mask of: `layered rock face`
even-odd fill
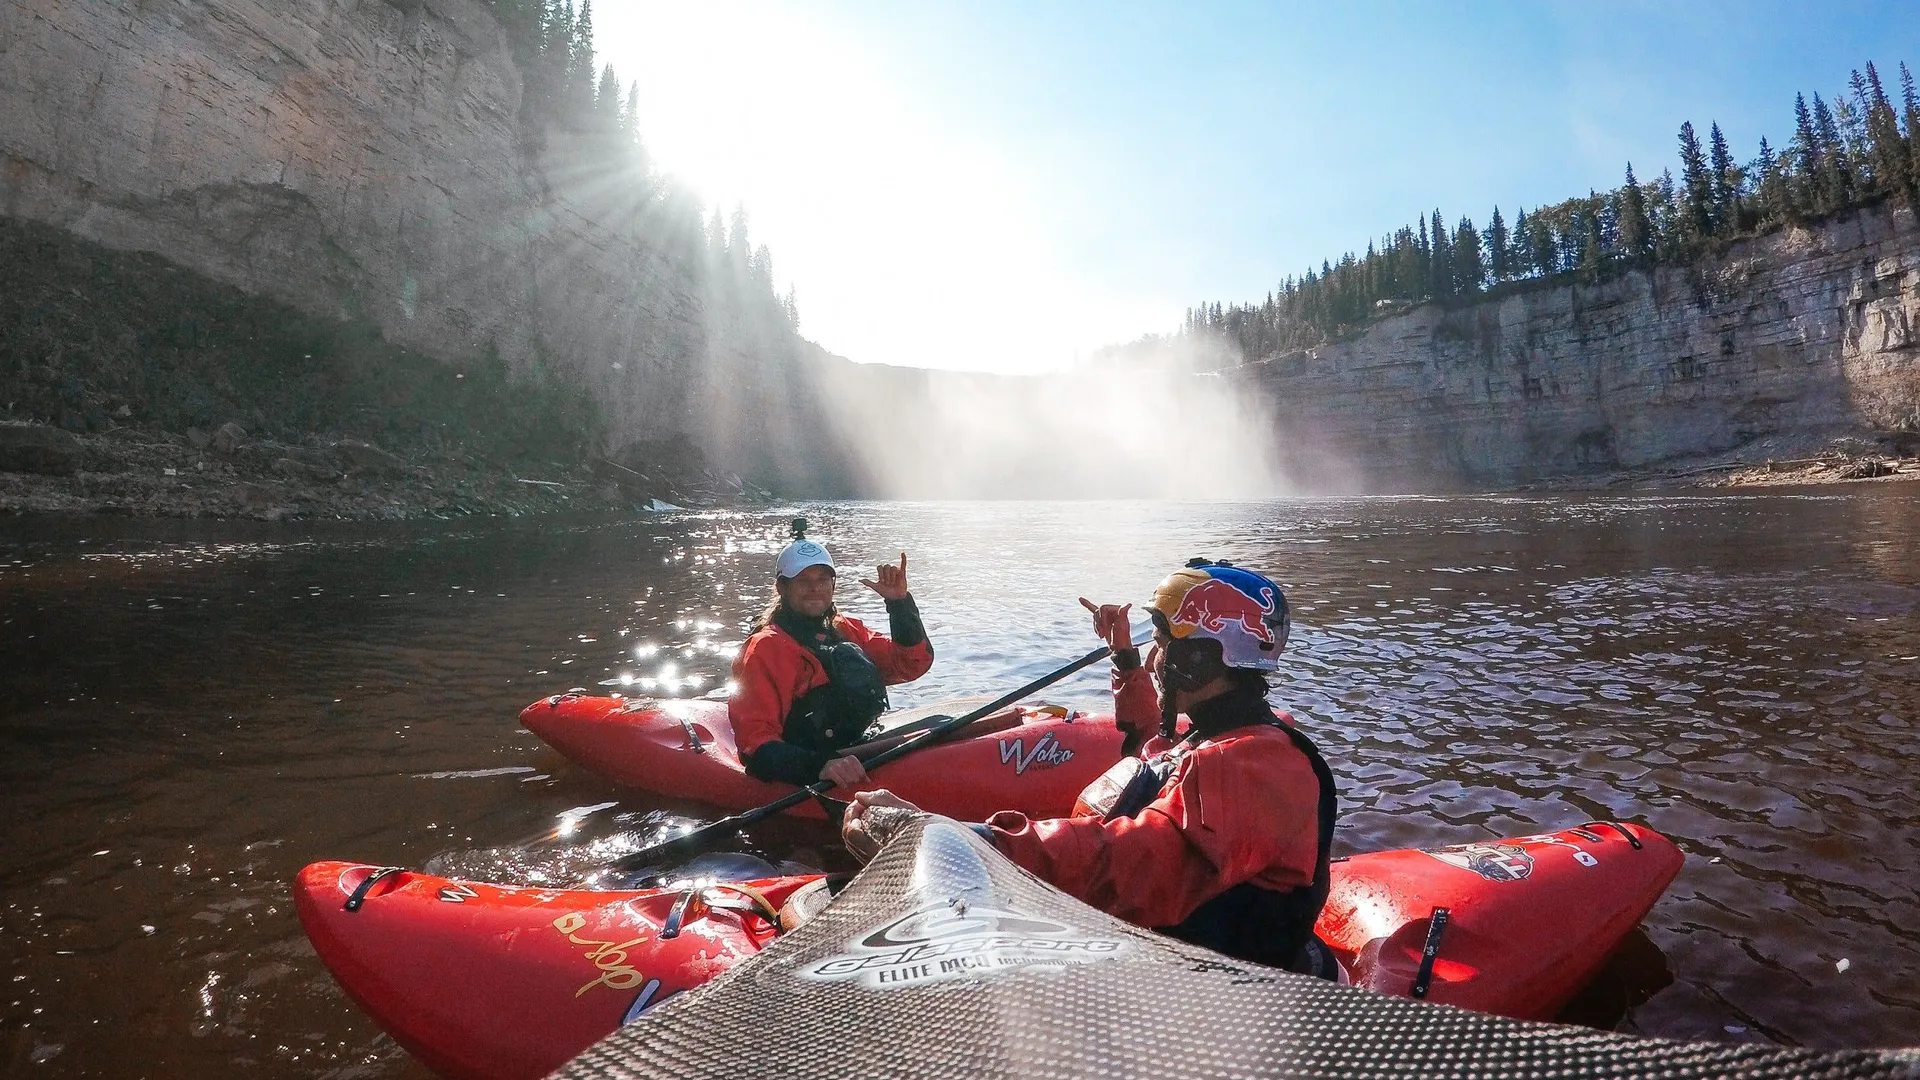
[[[1609,282],[1538,287],[1452,310],[1430,305],[1381,321],[1353,340],[1245,366],[1234,377],[1271,405],[1284,470],[1303,486],[1404,490],[1468,484],[1493,486],[1698,459],[1779,435],[1789,441],[1920,428],[1920,234],[1907,210],[1882,207],[1736,244],[1723,255],[1691,267],[1632,273]]]
[[[522,86],[502,31],[473,0],[0,0],[0,213],[56,225],[110,247],[150,251],[211,277],[321,314],[370,320],[391,341],[452,361],[496,352],[516,371],[542,365],[592,390],[616,442],[703,443],[725,456],[751,437],[713,444],[703,421],[709,395],[721,386],[737,398],[743,369],[774,384],[790,357],[754,353],[793,345],[726,326],[701,269],[702,239],[686,214],[662,212],[663,192],[559,133],[529,143],[520,123]]]
[[[529,141],[521,123],[522,83],[499,27],[474,0],[0,0],[0,214],[54,225],[113,248],[149,251],[220,281],[328,316],[370,320],[389,340],[453,362],[496,353],[518,372],[547,367],[593,392],[616,444],[641,443],[669,456],[698,446],[717,464],[805,494],[957,495],[1188,492],[1189,463],[1234,462],[1226,493],[1265,490],[1263,448],[1277,456],[1283,489],[1400,490],[1519,482],[1692,460],[1762,441],[1920,428],[1920,234],[1906,210],[1880,208],[1746,242],[1703,264],[1586,284],[1541,285],[1452,310],[1430,305],[1382,320],[1356,338],[1307,353],[1247,364],[1226,377],[1030,381],[899,376],[811,359],[785,329],[741,324],[725,301],[734,283],[714,279],[701,235],[642,178],[564,134]],[[1087,452],[1033,454],[1001,438],[1012,416]],[[865,466],[846,447],[869,447]]]

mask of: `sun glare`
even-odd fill
[[[927,105],[910,72],[897,69],[853,27],[756,4],[676,5],[641,1],[594,12],[603,60],[639,84],[642,135],[659,165],[730,215],[736,202],[749,210],[751,242],[770,246],[778,287],[795,284],[805,335],[857,361],[1031,372],[1067,365],[1090,342],[1110,340],[1129,319],[1071,270],[1035,175],[1015,165],[985,133],[972,133]]]

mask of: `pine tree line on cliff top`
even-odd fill
[[[624,88],[611,63],[596,68],[591,0],[533,0],[486,0],[505,32],[523,76],[523,123],[533,133],[555,130],[588,136],[589,151],[620,167],[637,187],[652,189],[663,213],[681,218],[672,232],[702,235],[709,265],[731,281],[736,298],[758,309],[768,309],[790,333],[797,333],[799,321],[796,298],[791,286],[784,297],[776,295],[770,250],[750,243],[746,209],[737,206],[728,224],[717,205],[703,226],[700,210],[686,192],[674,190],[653,168],[640,133],[638,81]]]
[[[1795,133],[1783,152],[1761,139],[1757,158],[1737,164],[1717,123],[1711,124],[1705,147],[1690,121],[1679,128],[1680,177],[1667,170],[1651,181],[1640,181],[1629,162],[1621,188],[1517,213],[1509,224],[1495,206],[1483,230],[1463,216],[1449,228],[1440,210],[1341,259],[1287,280],[1261,303],[1225,305],[1215,302],[1190,308],[1177,338],[1237,345],[1243,359],[1271,357],[1323,343],[1363,326],[1374,316],[1425,301],[1469,300],[1505,283],[1566,275],[1597,281],[1637,268],[1686,264],[1730,240],[1894,198],[1920,213],[1920,96],[1905,62],[1900,65],[1900,101],[1896,107],[1873,64],[1851,74],[1849,92],[1828,100],[1797,96]]]

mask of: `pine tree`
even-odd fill
[[[1851,204],[1854,190],[1854,164],[1850,159],[1832,110],[1816,91],[1814,96],[1813,113],[1814,125],[1822,151],[1822,211],[1840,210]]]
[[[1485,237],[1486,253],[1486,263],[1495,284],[1509,280],[1508,252],[1510,237],[1497,205],[1493,211]]]
[[[716,265],[724,261],[728,247],[726,228],[720,208],[716,203],[706,230],[709,255]]]
[[[1537,210],[1528,223],[1535,264],[1542,278],[1551,277],[1559,272],[1559,252],[1552,224],[1543,210]]]
[[[1733,161],[1726,141],[1716,121],[1711,124],[1709,141],[1713,222],[1719,235],[1734,235],[1741,227],[1740,189],[1742,180]]]
[[[1579,270],[1585,260],[1587,231],[1581,206],[1574,200],[1567,200],[1555,207],[1561,213],[1555,218],[1559,233],[1558,242],[1561,257],[1558,268],[1561,273]]]
[[[1679,134],[1683,192],[1687,228],[1691,233],[1691,243],[1699,243],[1712,235],[1712,212],[1713,196],[1706,162],[1692,124],[1684,121]]]
[[[1836,96],[1831,103],[1836,125],[1841,134],[1853,172],[1853,190],[1856,195],[1864,196],[1874,192],[1876,185],[1869,137],[1867,130],[1867,109],[1865,104],[1869,97],[1864,77],[1856,70],[1849,75],[1849,86],[1853,93],[1851,98],[1844,95]]]
[[[1645,187],[1649,208],[1654,224],[1655,250],[1656,261],[1668,261],[1684,257],[1688,250],[1686,214],[1679,186],[1670,169],[1663,169],[1661,177]]]
[[[1454,270],[1452,249],[1440,211],[1436,208],[1432,213],[1430,228],[1432,251],[1430,268],[1429,295],[1439,300],[1452,298]]]
[[[739,271],[744,272],[750,269],[752,252],[748,230],[748,215],[743,203],[737,203],[729,224],[727,239],[727,254]]]
[[[1431,296],[1431,262],[1432,248],[1427,228],[1427,220],[1423,215],[1419,220],[1417,246],[1417,257],[1415,261],[1415,275],[1409,287],[1410,298],[1415,299]]]
[[[1648,216],[1644,197],[1629,161],[1626,170],[1625,181],[1621,191],[1621,203],[1619,227],[1620,245],[1628,258],[1636,262],[1646,262],[1653,252],[1651,220]]]
[[[596,129],[607,135],[615,135],[620,132],[622,99],[616,75],[611,64],[607,64],[604,69],[595,94],[593,116]]]
[[[560,0],[536,0],[531,16],[533,24],[528,50],[523,101],[523,117],[534,125],[552,124],[560,114],[560,102],[566,84],[572,26],[571,10]]]
[[[592,14],[592,0],[582,0],[577,16],[572,20],[572,42],[578,56],[591,68],[593,31]],[[569,10],[572,6],[572,0],[568,0]]]
[[[591,6],[593,0],[582,0],[578,16],[572,19],[567,72],[566,107],[563,122],[576,129],[586,126],[593,107],[595,92],[595,73]]]
[[[1916,185],[1920,185],[1920,94],[1916,93],[1914,80],[1904,60],[1900,65],[1900,69],[1903,103],[1903,115],[1910,168],[1910,175]],[[1916,207],[1916,212],[1920,214],[1920,207]]]
[[[1374,242],[1370,240],[1366,254],[1360,263],[1361,282],[1359,307],[1361,320],[1366,318],[1381,295],[1381,270],[1384,260],[1379,258]]]
[[[1602,201],[1591,191],[1581,216],[1581,224],[1583,230],[1579,268],[1588,280],[1597,280],[1605,273],[1608,257],[1605,222],[1601,207]]]
[[[501,26],[510,45],[519,59],[524,60],[538,54],[547,0],[488,0],[491,11]]]
[[[1875,66],[1870,62],[1866,65],[1867,113],[1867,131],[1873,157],[1877,186],[1882,192],[1903,194],[1910,208],[1920,210],[1920,188],[1917,188],[1907,143],[1900,130],[1899,121],[1886,94]]]
[[[1537,261],[1533,246],[1530,222],[1523,207],[1517,214],[1512,231],[1508,263],[1512,276],[1516,278],[1530,277],[1536,272]]]
[[[1474,295],[1481,290],[1485,277],[1485,268],[1482,258],[1481,239],[1470,219],[1463,216],[1456,225],[1452,240],[1453,264],[1453,289],[1457,294]]]
[[[1824,196],[1826,168],[1825,155],[1818,130],[1803,94],[1797,94],[1795,103],[1796,125],[1795,135],[1789,149],[1796,173],[1791,190],[1798,210],[1813,213],[1819,213]]]
[[[1767,139],[1763,137],[1760,144],[1760,152],[1755,164],[1755,170],[1760,179],[1757,192],[1758,214],[1764,224],[1773,224],[1790,219],[1794,212],[1791,196],[1786,183],[1784,164],[1775,154]]]
[[[764,243],[756,247],[750,258],[749,267],[753,278],[760,285],[763,295],[769,298],[773,297],[773,272],[771,251]]]

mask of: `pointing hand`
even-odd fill
[[[1093,616],[1094,631],[1116,653],[1133,648],[1130,623],[1131,603],[1123,606],[1108,604],[1096,605],[1082,596],[1079,601]]]

